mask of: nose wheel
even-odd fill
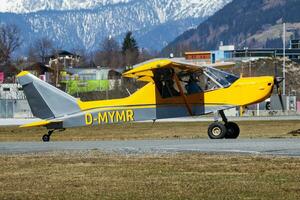
[[[52,134],[54,131],[55,130],[51,130],[47,132],[49,133],[42,136],[42,141],[45,142],[49,142],[50,140],[50,138]]]
[[[236,123],[232,122],[228,122],[228,121],[224,113],[224,111],[219,111],[219,113],[221,116],[224,123],[224,124],[217,121],[211,124],[208,128],[208,135],[210,139],[224,139],[222,138],[231,139],[235,139],[239,137],[240,131],[239,127]]]

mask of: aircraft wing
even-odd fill
[[[184,70],[191,70],[195,71],[201,69],[201,66],[193,63],[187,62],[182,61],[178,59],[154,59],[135,65],[132,70],[128,71],[124,73],[123,74],[124,77],[135,78],[139,78],[145,76],[152,77],[154,76],[153,71],[153,70],[161,68],[170,67],[179,69]]]
[[[123,74],[124,77],[135,78],[139,79],[142,77],[154,77],[153,70],[160,68],[171,67],[175,69],[183,70],[188,71],[197,71],[205,69],[203,68],[211,67],[215,68],[224,69],[232,67],[236,64],[232,62],[225,62],[209,64],[203,63],[198,63],[195,61],[190,61],[183,58],[164,58],[160,59],[154,59],[135,65],[132,70],[128,71],[124,73]]]
[[[203,64],[203,67],[211,67],[221,69],[226,69],[231,68],[235,66],[235,63],[233,62],[217,62],[219,63],[207,64]]]

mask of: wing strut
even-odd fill
[[[174,73],[174,77],[176,84],[180,91],[180,94],[183,98],[187,109],[190,115],[193,116],[192,110],[190,104],[188,102],[186,95],[185,95],[182,87],[180,83],[177,75],[175,74],[177,73]]]

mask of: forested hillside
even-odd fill
[[[178,54],[186,50],[208,50],[217,48],[221,41],[225,44],[234,44],[237,48],[250,47],[248,48],[263,47],[281,47],[282,27],[282,23],[286,22],[287,33],[286,36],[286,40],[300,36],[300,0],[234,0],[212,16],[202,23],[195,29],[190,30],[178,37],[165,48],[161,53],[166,55],[171,52]]]

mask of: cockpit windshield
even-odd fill
[[[204,71],[205,74],[211,79],[217,82],[220,86],[224,87],[228,87],[238,79],[239,78],[234,75],[220,70],[213,68],[207,67]]]

